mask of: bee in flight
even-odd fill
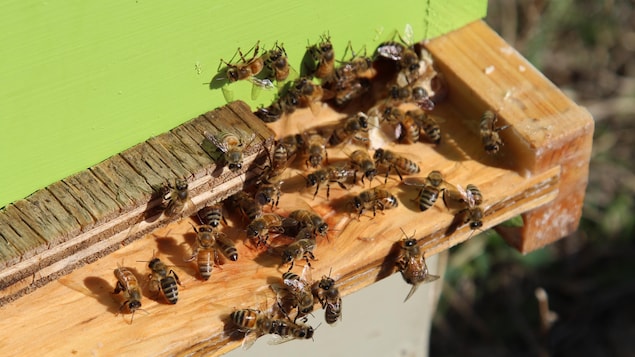
[[[114,274],[117,279],[117,282],[113,294],[123,293],[124,302],[120,305],[119,312],[132,313],[130,324],[132,324],[135,311],[141,309],[141,289],[137,279],[131,271],[124,267],[119,267],[114,270]]]
[[[220,132],[215,135],[205,131],[204,134],[205,138],[214,144],[223,154],[223,160],[231,172],[236,172],[242,169],[243,161],[243,153],[245,149],[251,145],[255,137],[255,133],[248,134],[239,129],[236,129],[238,133],[224,132]]]
[[[155,257],[149,263],[148,267],[150,268],[151,272],[149,276],[149,287],[150,291],[156,294],[161,293],[170,304],[176,304],[178,300],[178,285],[182,285],[177,274],[172,269],[168,270],[168,267],[160,259]]]
[[[420,284],[437,280],[440,276],[429,274],[423,253],[418,245],[417,240],[413,237],[409,237],[402,231],[406,237],[406,238],[399,242],[400,254],[397,262],[397,266],[402,275],[402,276],[407,283],[413,286],[403,302],[408,300],[414,293]]]

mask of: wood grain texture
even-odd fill
[[[0,337],[0,350],[23,355],[33,355],[52,350],[71,354],[197,356],[219,355],[239,346],[241,336],[228,321],[228,315],[236,309],[249,308],[265,309],[275,298],[269,286],[287,270],[276,251],[256,250],[244,244],[244,223],[238,215],[231,215],[224,232],[238,242],[239,260],[215,266],[209,281],[198,280],[195,264],[185,262],[195,238],[191,225],[197,223],[187,218],[156,230],[146,236],[29,294],[0,308],[3,314],[0,329],[12,332]],[[561,181],[582,174],[584,169],[572,174],[566,161],[543,162],[550,142],[528,131],[541,126],[541,110],[548,111],[550,105],[567,112],[581,110],[556,90],[551,92],[557,104],[545,104],[525,98],[507,99],[505,94],[510,88],[527,85],[525,79],[508,76],[520,82],[502,83],[503,79],[491,82],[478,64],[471,63],[461,42],[474,45],[473,32],[479,33],[479,48],[471,48],[470,53],[481,52],[488,56],[484,62],[494,66],[505,77],[505,73],[518,70],[517,64],[496,52],[500,45],[498,37],[482,23],[477,22],[448,35],[430,42],[428,46],[447,79],[450,90],[447,100],[435,108],[433,116],[439,120],[443,135],[442,143],[437,148],[424,143],[391,145],[390,149],[404,154],[419,163],[423,175],[432,170],[440,170],[448,182],[463,185],[475,183],[483,193],[484,225],[482,229],[487,229],[517,215],[553,206],[565,189]],[[416,201],[418,188],[401,184],[391,177],[385,187],[397,196],[400,203],[397,208],[380,212],[374,217],[368,212],[359,218],[348,210],[351,198],[369,185],[349,185],[348,190],[332,187],[330,200],[326,199],[324,189],[313,200],[313,189],[305,189],[300,165],[285,178],[279,213],[309,206],[324,217],[330,226],[329,238],[319,238],[312,264],[313,280],[330,273],[336,279],[341,293],[347,295],[395,272],[395,243],[403,238],[402,230],[418,239],[427,256],[438,253],[475,236],[477,232],[463,226],[446,235],[455,215],[439,203],[425,212],[419,212]],[[129,315],[119,315],[120,297],[112,295],[115,281],[113,270],[119,265],[126,266],[141,279],[148,274],[147,263],[154,253],[172,265],[184,284],[180,291],[178,305],[168,305],[154,299],[144,287],[143,307],[147,313],[137,312],[131,325]],[[513,127],[503,132],[505,144],[499,156],[487,156],[483,150],[477,132],[480,115],[486,107],[498,110],[504,123],[510,123]],[[323,105],[316,120],[309,109],[298,110],[288,122],[281,121],[270,126],[279,135],[337,121],[346,116]],[[504,107],[510,101],[534,114],[535,121],[518,112],[506,113]],[[177,134],[200,141],[200,130],[184,124]],[[330,149],[329,160],[346,159],[346,149]],[[537,81],[547,81],[528,64],[524,70]],[[567,128],[554,128],[564,148]],[[286,242],[281,238],[273,238],[272,243],[275,247]],[[560,238],[556,230],[549,230],[551,240]],[[531,215],[524,215],[526,227],[530,224]],[[556,126],[547,115],[545,124]],[[589,165],[582,159],[577,166]],[[535,239],[528,230],[528,241]],[[549,88],[549,83],[534,83]],[[575,141],[578,130],[570,137]],[[560,108],[567,103],[571,108]],[[554,222],[541,222],[546,226]]]
[[[149,231],[194,212],[208,202],[221,199],[241,189],[244,183],[244,173],[251,170],[256,157],[267,152],[264,146],[271,146],[273,133],[256,117],[244,103],[236,102],[231,105],[196,118],[183,125],[196,127],[191,133],[197,137],[181,142],[178,136],[168,132],[114,156],[94,167],[70,176],[0,210],[0,231],[5,244],[1,246],[0,304],[10,301],[82,265],[95,260],[138,238]],[[204,130],[220,131],[234,130],[234,126],[259,133],[245,150],[245,168],[234,173],[217,165],[201,147]],[[176,178],[186,179],[189,183],[190,202],[182,212],[174,217],[157,216],[156,208],[161,202],[154,190],[169,183],[173,183]],[[176,150],[174,154],[161,144],[162,142]]]

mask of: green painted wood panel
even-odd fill
[[[331,35],[336,51],[340,56],[349,39],[356,49],[365,45],[370,52],[381,41],[411,25],[416,39],[434,37],[485,16],[486,0],[454,0],[350,1],[328,0],[295,2],[279,0],[261,1],[192,1],[182,2],[131,0],[89,1],[6,1],[0,5],[0,170],[0,207],[30,194],[38,189],[97,163],[150,137],[166,131],[200,114],[225,103],[221,90],[211,90],[208,84],[216,73],[220,58],[230,59],[238,47],[248,49],[258,40],[268,48],[277,40],[284,42],[293,66],[297,68],[307,43],[314,42],[326,31]],[[248,83],[231,85],[235,98],[249,99],[251,88]],[[275,93],[262,93],[252,105],[269,103]]]

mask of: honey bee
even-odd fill
[[[259,184],[256,192],[253,198],[262,206],[268,205],[270,204],[272,208],[277,207],[278,205],[281,194],[281,189],[282,181],[278,181],[270,182],[266,181]]]
[[[217,236],[222,233],[216,231],[213,227],[207,225],[203,225],[198,228],[198,231],[194,226],[194,229],[197,235],[196,240],[196,245],[190,258],[185,261],[192,261],[196,258],[198,270],[203,280],[209,280],[213,269],[213,265],[218,263],[219,261],[217,252],[215,248]]]
[[[484,214],[482,209],[479,205],[481,204],[483,199],[480,190],[474,185],[470,184],[468,190],[463,190],[460,186],[456,185],[456,190],[446,188],[443,192],[443,199],[447,209],[458,210],[455,217],[453,224],[469,224],[470,229],[475,230],[483,226],[482,218]]]
[[[304,153],[307,157],[305,164],[314,168],[322,166],[324,162],[328,162],[328,154],[326,149],[327,143],[327,139],[320,133],[316,130],[311,130],[302,134],[304,143],[303,148]]]
[[[289,148],[286,144],[281,141],[279,141],[275,144],[273,154],[268,156],[269,160],[269,165],[265,167],[259,181],[268,183],[281,182],[280,179],[283,173],[286,169],[291,161],[297,150],[297,145],[293,148]],[[293,149],[293,153],[289,151]]]
[[[243,152],[253,141],[255,137],[255,133],[251,133],[248,137],[247,134],[238,129],[239,134],[228,132],[221,132],[215,135],[205,131],[204,136],[218,148],[223,152],[223,160],[231,172],[236,172],[242,169],[243,159]]]
[[[488,154],[496,154],[500,149],[500,147],[504,144],[498,132],[503,130],[509,127],[509,125],[505,125],[501,127],[495,127],[498,117],[494,112],[490,110],[486,110],[483,114],[481,118],[480,125],[480,133],[484,149]]]
[[[233,83],[240,80],[250,80],[254,86],[254,90],[252,90],[252,97],[254,100],[259,87],[273,88],[273,85],[269,79],[259,79],[258,76],[265,66],[263,56],[258,56],[259,50],[259,43],[258,41],[254,47],[252,58],[246,59],[239,47],[237,51],[240,57],[240,62],[234,64],[225,61],[221,59],[218,70],[219,70],[224,63],[226,67],[226,76],[227,84]],[[233,95],[226,85],[222,87],[224,98],[229,102],[233,101]]]
[[[205,207],[198,211],[197,215],[201,224],[211,226],[216,229],[220,226],[221,222],[228,224],[223,214],[223,209],[221,203],[217,203],[212,205]]]
[[[387,209],[396,208],[398,205],[398,201],[396,197],[388,191],[377,187],[360,192],[360,194],[354,197],[352,202],[353,206],[357,211],[359,219],[364,211],[373,209],[372,210],[375,217],[377,209],[383,211]]]
[[[330,183],[337,183],[339,187],[345,190],[347,189],[344,183],[351,177],[355,178],[355,172],[345,166],[330,165],[321,169],[316,170],[308,175],[306,178],[306,186],[311,187],[316,186],[313,198],[315,198],[321,185],[325,185],[327,189],[327,200],[330,196]]]
[[[232,206],[238,208],[242,215],[250,221],[252,221],[259,217],[263,214],[261,205],[246,193],[243,190],[233,195],[228,198],[228,203]]]
[[[313,311],[314,307],[314,298],[311,289],[311,284],[306,277],[309,275],[310,270],[309,266],[305,266],[303,270],[302,277],[291,271],[284,272],[282,278],[285,290],[291,297],[293,301],[291,305],[297,307],[298,312],[294,319],[294,322],[299,317],[305,316]]]
[[[287,55],[283,45],[279,45],[276,43],[273,49],[270,50],[263,56],[264,60],[264,66],[269,69],[273,77],[273,79],[280,83],[286,80],[289,76],[291,69],[289,65]]]
[[[299,98],[294,92],[286,90],[275,99],[272,104],[267,107],[260,107],[253,113],[263,121],[267,123],[272,123],[278,121],[284,115],[292,114],[299,105]]]
[[[326,235],[329,227],[328,225],[321,216],[314,212],[309,210],[300,209],[291,212],[288,218],[295,220],[297,224],[298,229],[306,228],[310,228],[314,230],[316,234],[324,236]]]
[[[300,77],[292,82],[288,90],[288,94],[297,99],[297,108],[310,108],[313,113],[315,114],[319,113],[318,103],[325,98],[325,93],[322,87],[314,83],[308,77]]]
[[[329,276],[323,276],[321,280],[316,284],[314,286],[312,290],[313,294],[317,297],[325,311],[325,321],[329,324],[333,324],[342,318],[342,300],[338,289],[335,285],[335,281],[331,278],[329,272]]]
[[[304,259],[309,267],[310,265],[309,258],[315,261],[315,257],[313,253],[316,243],[314,239],[300,239],[291,243],[284,248],[282,252],[282,264],[286,264],[290,263],[289,271],[291,271],[293,267],[296,260],[300,259]]]
[[[283,217],[274,213],[265,213],[250,222],[247,227],[247,237],[253,240],[256,240],[256,246],[267,245],[267,241],[269,237],[269,232],[284,233],[283,224]]]
[[[437,122],[430,116],[421,110],[417,109],[418,110],[414,110],[406,112],[406,116],[410,116],[414,120],[421,132],[428,140],[436,145],[440,144],[441,138],[441,133],[440,128]]]
[[[150,282],[149,287],[150,291],[156,294],[161,293],[170,304],[176,304],[178,300],[178,288],[177,284],[181,285],[178,275],[171,269],[168,272],[168,267],[158,258],[155,257],[150,261],[148,266],[151,271],[149,278]]]
[[[413,103],[417,105],[422,109],[429,111],[433,110],[435,105],[433,101],[430,98],[426,89],[420,86],[410,87],[400,87],[394,84],[389,90],[389,97],[394,106],[403,102],[409,102]]]
[[[401,181],[403,180],[402,173],[407,174],[416,174],[420,172],[420,168],[416,163],[409,159],[391,151],[380,148],[375,151],[373,158],[375,161],[375,165],[379,167],[387,167],[385,181],[386,183],[391,170],[394,170],[398,175]]]
[[[120,312],[130,313],[132,314],[130,324],[132,324],[135,311],[141,308],[141,289],[137,279],[131,271],[124,267],[119,267],[113,271],[117,281],[113,294],[117,294],[123,292],[124,301],[123,302],[119,309]]]
[[[238,261],[238,252],[235,245],[233,241],[228,238],[225,234],[219,234],[216,238],[216,245],[223,255],[223,256],[232,261]]]
[[[335,56],[332,44],[330,41],[330,36],[323,36],[320,43],[309,46],[307,50],[314,62],[317,62],[313,75],[319,79],[325,80],[333,76],[335,69]]]
[[[264,62],[262,58],[258,56],[259,48],[259,42],[254,46],[253,55],[248,61],[243,54],[238,48],[238,53],[242,61],[236,64],[232,64],[221,59],[220,67],[224,63],[227,67],[227,71],[226,73],[228,82],[235,82],[239,80],[243,80],[248,79],[257,75],[261,72],[264,67]]]
[[[395,137],[399,142],[407,144],[411,144],[415,143],[419,141],[420,135],[420,130],[419,125],[416,118],[412,115],[412,111],[408,111],[396,122],[395,131]]]
[[[373,179],[377,173],[377,169],[373,160],[367,150],[361,149],[353,152],[349,155],[351,167],[355,170],[354,175],[354,180],[357,181],[357,172],[360,171],[363,173],[362,178],[362,183],[364,182],[364,178],[368,178],[369,182],[373,180]]]
[[[335,101],[337,105],[342,105],[361,95],[370,89],[370,79],[361,76],[372,68],[372,60],[366,56],[357,56],[353,53],[353,57],[348,61],[341,63],[335,70],[333,75],[324,80],[322,84],[324,88],[335,92]]]
[[[244,309],[235,311],[230,314],[230,319],[238,328],[238,330],[245,333],[245,339],[243,342],[243,348],[248,349],[252,345],[256,338],[266,334],[276,334],[281,338],[274,340],[269,343],[276,344],[286,342],[295,339],[309,339],[313,337],[314,330],[311,326],[299,323],[294,323],[290,321],[281,319],[274,319],[269,314],[253,309]]]
[[[387,59],[395,62],[399,71],[401,71],[406,77],[409,83],[414,83],[419,76],[420,62],[420,58],[413,46],[407,46],[401,43],[394,41],[389,41],[380,44],[376,50],[376,57]]]
[[[420,284],[433,281],[439,279],[440,276],[429,274],[423,253],[418,245],[417,240],[413,237],[408,237],[406,236],[400,243],[400,254],[397,262],[397,266],[402,275],[403,278],[407,283],[412,285],[412,288],[404,300],[405,303],[414,293]]]
[[[169,194],[167,197],[167,203],[165,204],[164,215],[168,217],[172,217],[181,212],[182,212],[186,204],[189,200],[188,181],[181,179],[176,179],[173,187],[168,183]]]
[[[440,172],[435,170],[429,173],[429,174],[426,178],[426,182],[422,183],[417,181],[410,180],[405,182],[407,185],[420,186],[421,188],[416,200],[418,204],[421,211],[425,211],[433,206],[436,202],[441,192],[441,187],[440,187],[443,182],[443,178]]]
[[[368,117],[364,112],[359,112],[354,116],[350,117],[342,123],[343,124],[335,128],[328,140],[329,146],[335,146],[350,141],[358,145],[368,147],[370,144],[368,130],[369,132],[369,124]]]

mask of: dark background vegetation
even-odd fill
[[[578,104],[587,108],[596,120],[588,188],[579,231],[545,248],[523,256],[509,247],[496,235],[488,232],[453,249],[451,254],[443,292],[431,337],[430,356],[635,356],[635,242],[632,238],[634,227],[635,171],[632,164],[635,150],[635,0],[537,0],[490,0],[486,22],[493,28]]]

